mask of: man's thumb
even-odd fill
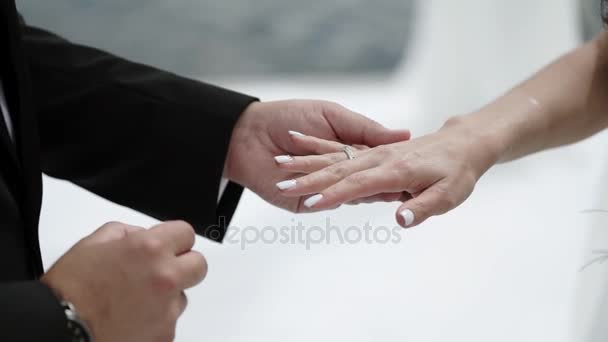
[[[378,145],[382,145],[396,143],[404,141],[410,140],[411,136],[411,132],[407,129],[400,129],[394,130],[384,128],[385,132],[378,137]]]
[[[399,142],[409,140],[411,135],[408,129],[394,130],[388,129],[377,122],[365,116],[349,110],[343,107],[339,106],[331,110],[327,109],[325,112],[325,117],[333,129],[336,136],[344,143],[354,145],[363,145],[371,147]]]
[[[370,147],[374,147],[389,144],[396,143],[409,140],[411,137],[411,132],[406,129],[399,129],[395,130],[386,128],[378,123],[374,122],[375,123],[368,126],[364,134],[365,140],[365,144]]]

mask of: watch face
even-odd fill
[[[93,342],[93,340],[89,330],[86,324],[79,316],[76,309],[71,303],[66,301],[62,301],[61,304],[64,310],[66,316],[67,322],[66,326],[70,336],[72,342]]]
[[[89,334],[87,330],[83,324],[79,320],[68,319],[67,327],[73,342],[92,342]]]

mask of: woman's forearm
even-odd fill
[[[281,165],[282,169],[300,177],[276,185],[287,198],[306,198],[303,205],[313,210],[334,208],[344,203],[372,200],[405,200],[396,213],[397,220],[403,227],[414,227],[432,216],[445,213],[461,204],[471,194],[478,179],[495,163],[515,159],[534,152],[578,141],[608,127],[608,34],[603,33],[595,40],[562,57],[502,97],[473,114],[451,118],[439,131],[412,140],[356,151],[356,161],[351,155],[327,142],[327,150],[334,152],[319,156],[298,156]],[[305,136],[293,138],[293,143],[304,147],[306,142],[318,144],[320,139]]]
[[[518,86],[504,96],[478,111],[449,121],[447,126],[465,126],[469,132],[479,137],[489,155],[490,163],[509,161],[542,150],[572,143],[588,137],[608,127],[608,34],[603,33],[597,38],[562,57],[542,70],[532,78]]]

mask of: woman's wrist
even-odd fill
[[[448,119],[440,131],[441,132],[457,136],[459,140],[464,142],[470,162],[475,169],[477,176],[480,177],[490,168],[501,160],[504,153],[508,148],[506,141],[501,134],[496,134],[485,121],[482,113],[475,112],[467,115],[457,116]]]

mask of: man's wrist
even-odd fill
[[[72,341],[85,342],[90,342],[94,341],[91,325],[81,316],[80,312],[73,303],[66,299],[60,291],[50,286],[47,282],[43,280],[42,283],[50,289],[61,306],[66,319],[66,324],[65,328]]]
[[[89,325],[80,315],[76,308],[72,303],[62,299],[60,303],[63,309],[66,316],[67,323],[66,327],[72,342],[94,342],[93,336]]]
[[[252,132],[255,131],[255,121],[250,118],[256,115],[257,109],[261,102],[257,101],[247,106],[237,121],[232,132],[232,133],[224,166],[224,172],[223,177],[239,184],[244,185],[239,172],[240,167],[237,152],[239,145],[247,145],[252,139]]]

